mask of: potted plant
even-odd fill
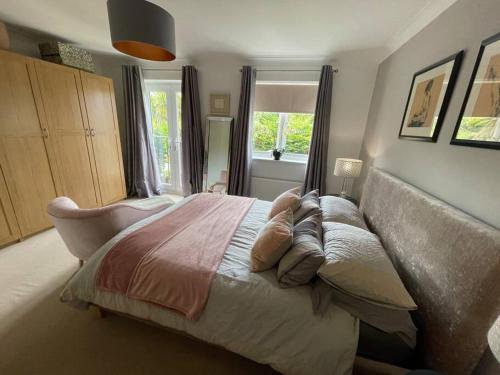
[[[274,160],[280,160],[281,156],[284,154],[285,150],[282,148],[275,148],[272,153]]]

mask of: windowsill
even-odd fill
[[[284,163],[299,164],[303,164],[301,165],[307,164],[307,160],[286,160],[288,159],[275,160],[270,158],[258,157],[253,157],[252,160],[265,161],[265,162],[278,163]]]

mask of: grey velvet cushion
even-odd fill
[[[320,205],[319,192],[318,190],[313,190],[308,193],[302,196],[300,200],[300,205],[294,212],[294,223],[297,224],[308,217],[317,214],[321,213]]]
[[[311,294],[312,305],[314,314],[323,315],[327,310],[329,306],[332,302],[352,315],[357,317],[362,321],[384,332],[397,334],[410,348],[414,348],[416,344],[416,336],[417,330],[407,310],[395,309],[377,304],[349,294],[326,283],[322,279],[316,278]]]
[[[412,310],[418,308],[405,288],[394,267],[376,235],[368,231],[347,224],[327,222],[323,224],[323,240],[326,259],[319,269],[318,274],[325,282],[350,294],[381,305],[398,309]]]
[[[317,214],[308,217],[294,227],[293,238],[293,245],[281,259],[278,268],[278,280],[281,287],[292,287],[308,283],[316,274],[318,270],[325,258],[322,247],[322,230],[321,215]]]
[[[335,222],[347,224],[364,229],[368,229],[362,214],[354,203],[342,198],[333,196],[322,196],[320,199],[320,206],[323,216],[323,222]]]

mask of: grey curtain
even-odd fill
[[[155,194],[160,194],[160,176],[152,139],[152,134],[150,126],[148,126],[143,94],[142,79],[141,71],[139,67],[134,65],[122,65],[122,71],[124,88],[125,100],[126,134],[125,160],[126,164],[126,176],[127,196],[150,197]]]
[[[310,149],[304,184],[304,194],[315,189],[319,189],[320,196],[325,193],[325,181],[327,170],[327,160],[330,122],[332,91],[333,68],[329,65],[324,65],[321,70],[321,74],[316,102],[315,113]]]
[[[197,69],[193,66],[183,66],[182,71],[182,129],[181,133],[182,143],[182,179],[183,191],[185,196],[192,194],[201,192],[203,189],[203,177],[204,147],[201,116],[200,103],[197,74]]]
[[[228,186],[228,193],[232,195],[246,196],[250,196],[251,162],[251,134],[253,114],[253,107],[256,77],[256,70],[249,66],[244,66],[242,70],[242,76],[238,114],[236,122],[231,131],[230,160],[230,166]]]

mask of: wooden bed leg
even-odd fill
[[[106,310],[103,309],[99,307],[97,307],[98,314],[99,318],[103,319],[106,318],[107,314]]]
[[[92,310],[95,311],[96,315],[101,319],[104,319],[107,315],[107,311],[100,307],[95,305],[91,305]]]

